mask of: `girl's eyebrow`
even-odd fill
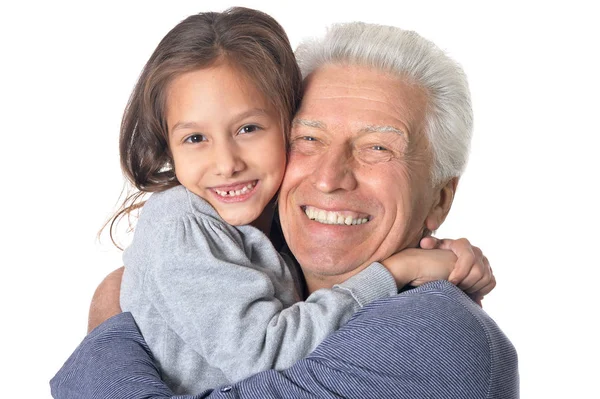
[[[197,123],[188,121],[180,121],[175,124],[171,130],[173,132],[174,132],[179,129],[196,129],[200,126]]]
[[[268,115],[267,110],[260,108],[252,108],[237,115],[233,118],[232,123],[236,123],[246,118],[254,116],[263,116]],[[170,131],[174,132],[179,129],[199,129],[200,125],[193,121],[179,121],[174,125]]]
[[[265,109],[261,108],[253,108],[248,110],[241,113],[235,117],[231,120],[235,123],[240,121],[246,118],[256,116],[267,116],[269,112]]]

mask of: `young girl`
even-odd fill
[[[377,298],[393,295],[408,281],[396,281],[381,263],[375,263],[341,284],[311,293],[303,302],[293,261],[277,251],[268,239],[274,210],[273,201],[284,175],[286,160],[286,137],[301,96],[301,76],[284,30],[267,14],[238,7],[222,13],[204,13],[187,17],[164,37],[145,66],[124,113],[120,141],[121,164],[125,174],[138,191],[128,198],[112,222],[144,205],[131,246],[124,251],[125,270],[121,291],[121,308],[132,313],[161,370],[164,380],[177,393],[196,392],[240,379],[264,369],[288,367],[307,354],[328,335],[340,327],[360,307]],[[139,202],[143,193],[153,193],[145,204]],[[446,277],[454,261],[440,271]]]

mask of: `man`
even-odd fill
[[[417,247],[421,238],[440,227],[451,206],[458,180],[466,163],[471,131],[471,109],[467,82],[460,68],[432,44],[413,33],[390,27],[353,23],[333,27],[322,40],[301,45],[297,53],[305,78],[305,96],[293,124],[287,170],[279,198],[280,222],[288,245],[302,267],[309,291],[334,286],[371,264],[406,248]],[[365,306],[341,329],[323,342],[315,351],[288,370],[263,372],[238,383],[198,395],[179,398],[220,397],[259,398],[301,397],[388,398],[518,398],[517,358],[514,348],[492,320],[461,291],[447,282],[438,281]],[[164,398],[172,396],[153,365],[149,351],[129,314],[122,314],[112,318],[92,332],[51,382],[54,397],[103,398]],[[339,217],[349,215],[367,222],[357,225],[335,224]]]

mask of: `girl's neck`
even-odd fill
[[[269,202],[259,217],[251,223],[252,226],[259,229],[268,237],[270,237],[271,230],[275,208],[273,204]]]

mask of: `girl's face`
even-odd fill
[[[207,200],[227,223],[234,225],[249,224],[257,219],[279,188],[285,171],[286,155],[284,135],[278,114],[259,91],[235,70],[224,63],[212,67],[182,74],[172,81],[168,91],[166,116],[169,134],[169,145],[174,161],[175,172],[179,182],[192,192]]]

